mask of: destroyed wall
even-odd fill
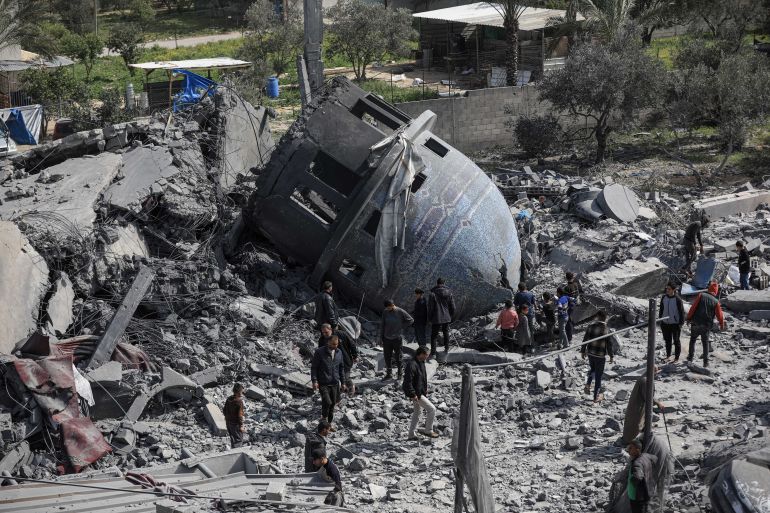
[[[344,79],[336,79],[324,95],[316,99],[285,136],[259,180],[258,189],[251,199],[251,221],[287,255],[314,266],[312,280],[318,286],[324,277],[331,279],[337,288],[379,311],[384,298],[392,298],[403,306],[411,301],[415,287],[430,288],[438,277],[446,277],[459,300],[458,316],[465,316],[484,311],[512,295],[507,285],[518,282],[520,255],[515,225],[499,191],[477,166],[430,131],[436,116],[427,112],[415,120]],[[393,211],[394,190],[403,174],[413,173],[404,188],[403,211]],[[383,264],[381,254],[395,248],[391,259]],[[391,242],[382,241],[397,230],[399,234]],[[399,162],[409,161],[402,170]]]

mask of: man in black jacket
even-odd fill
[[[607,325],[607,314],[603,311],[599,311],[596,316],[596,321],[589,326],[584,337],[584,342],[591,340],[594,341],[587,344],[581,345],[581,355],[584,360],[588,356],[590,367],[584,391],[586,394],[590,393],[590,387],[593,379],[595,379],[594,393],[593,395],[595,404],[603,400],[603,394],[600,394],[601,386],[605,365],[605,359],[608,355],[612,364],[613,360],[613,341],[614,335],[599,340],[593,340],[609,334],[609,329]]]
[[[657,456],[642,452],[642,445],[640,441],[635,439],[627,446],[627,451],[631,457],[631,459],[628,469],[628,478],[626,491],[630,501],[631,513],[647,513],[650,499],[655,495],[657,485],[653,471],[654,466],[657,462]]]
[[[739,240],[736,243],[736,250],[738,253],[738,266],[740,277],[740,288],[743,290],[750,290],[749,282],[749,278],[751,271],[750,256],[743,242]]]
[[[437,350],[437,340],[439,332],[443,333],[445,352],[449,352],[449,324],[453,320],[455,313],[455,305],[453,295],[450,289],[444,285],[444,278],[438,278],[436,286],[432,288],[430,297],[428,301],[428,319],[431,323],[431,349],[430,358],[435,357]]]
[[[325,450],[321,449],[315,449],[312,454],[313,461],[313,465],[320,470],[322,474],[327,481],[334,482],[335,486],[334,491],[342,491],[342,486],[340,473],[337,467],[327,455]]]
[[[680,338],[681,332],[681,328],[685,321],[685,315],[682,298],[676,293],[676,289],[674,283],[668,283],[660,302],[658,316],[662,319],[668,317],[660,322],[662,332],[666,348],[667,359],[671,358],[672,348],[672,342],[675,350],[674,357],[674,363],[678,362],[681,352],[681,343]]]
[[[704,252],[702,237],[702,230],[708,226],[710,220],[706,215],[700,220],[690,223],[686,229],[682,244],[684,248],[685,256],[685,263],[682,269],[691,277],[692,273],[691,267],[697,256],[697,250],[696,243],[700,249],[700,253]]]
[[[413,404],[413,413],[411,418],[408,436],[410,440],[416,439],[416,430],[422,409],[426,409],[427,419],[426,417],[425,429],[420,432],[428,437],[435,438],[439,435],[433,431],[433,423],[435,418],[436,408],[427,398],[428,389],[427,378],[427,373],[425,362],[428,358],[428,348],[424,346],[419,346],[414,357],[406,367],[403,383],[403,390],[407,398],[411,400]]]
[[[331,425],[327,420],[323,419],[319,423],[316,430],[307,433],[305,437],[305,446],[304,450],[305,464],[305,472],[314,472],[319,469],[313,463],[312,453],[317,449],[326,450],[326,438],[330,432]]]
[[[323,347],[327,345],[329,340],[332,336],[336,336],[339,341],[339,347],[342,351],[345,374],[345,379],[344,383],[347,388],[347,393],[352,396],[355,392],[355,386],[352,380],[351,375],[352,367],[358,360],[358,351],[356,342],[342,330],[333,330],[329,324],[325,323],[321,325],[321,335],[318,341],[318,347]]]
[[[333,420],[334,409],[340,398],[340,389],[346,391],[344,367],[342,352],[339,348],[339,340],[335,335],[328,339],[327,346],[316,349],[311,364],[311,378],[314,389],[320,391],[322,402],[322,418],[327,420],[331,424]],[[331,426],[330,431],[336,431]]]
[[[404,328],[412,325],[414,321],[412,317],[404,310],[396,306],[392,300],[385,300],[380,325],[380,338],[382,342],[386,371],[385,379],[391,379],[392,375],[392,363],[394,359],[397,369],[398,379],[402,377],[402,335]]]
[[[420,346],[424,346],[426,343],[426,330],[428,322],[427,305],[427,300],[423,290],[418,287],[415,291],[415,301],[412,316],[414,319],[414,328],[416,343]]]
[[[324,324],[329,324],[336,331],[339,318],[335,302],[332,296],[333,285],[329,280],[323,283],[321,292],[318,295],[315,300],[315,320],[320,330],[320,326]]]

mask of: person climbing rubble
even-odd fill
[[[650,499],[655,496],[657,483],[652,470],[657,462],[657,456],[642,452],[642,443],[638,439],[634,439],[628,444],[627,451],[630,457],[628,469],[628,478],[626,492],[630,501],[631,513],[647,513]]]
[[[530,332],[534,331],[535,298],[533,293],[527,290],[527,286],[524,282],[518,283],[518,290],[514,296],[513,303],[519,311],[523,305],[528,305],[528,313],[527,318],[529,325]]]
[[[336,305],[332,295],[333,289],[333,284],[329,281],[325,281],[322,286],[322,289],[316,298],[315,303],[315,320],[319,329],[324,324],[329,324],[336,331],[339,318]]]
[[[516,331],[516,345],[524,355],[525,354],[533,352],[533,338],[531,326],[528,320],[530,308],[528,304],[523,304],[519,309],[518,313],[519,317],[519,322]]]
[[[568,321],[566,326],[568,338],[571,344],[574,333],[574,308],[579,302],[583,293],[582,287],[575,273],[573,272],[566,272],[565,275],[567,281],[564,287],[564,292],[569,296],[570,300],[568,304]]]
[[[702,342],[704,367],[709,367],[709,353],[710,347],[709,338],[715,316],[719,323],[720,330],[724,330],[726,326],[724,317],[718,297],[719,289],[718,283],[712,280],[708,286],[708,292],[702,292],[697,295],[692,304],[688,312],[686,320],[691,326],[691,331],[688,356],[687,359],[689,363],[693,361],[696,342],[699,336]]]
[[[420,346],[426,345],[426,331],[428,322],[427,301],[424,292],[421,288],[415,288],[415,300],[412,315],[414,319],[414,330],[416,343]]]
[[[327,345],[329,340],[332,336],[336,336],[339,341],[339,347],[342,352],[345,374],[344,384],[346,385],[348,395],[355,395],[355,384],[353,383],[351,374],[353,366],[358,362],[359,354],[356,342],[342,330],[334,330],[328,323],[321,324],[321,335],[318,341],[318,348],[323,347]]]
[[[569,311],[570,305],[573,300],[568,294],[566,294],[563,288],[559,287],[557,290],[557,309],[559,338],[559,348],[566,348],[570,346],[571,342],[571,336],[568,330],[569,316]]]
[[[432,438],[438,437],[437,433],[433,431],[433,424],[435,419],[436,409],[434,405],[427,398],[428,391],[427,372],[425,363],[428,358],[428,348],[424,346],[419,346],[412,360],[407,364],[403,382],[403,389],[405,396],[413,402],[413,412],[411,417],[408,435],[408,439],[412,440],[416,439],[417,426],[419,422],[421,411],[424,409],[427,415],[424,429],[420,433]]]
[[[326,438],[330,433],[331,425],[327,420],[323,419],[319,422],[315,431],[308,432],[305,436],[304,458],[305,462],[305,472],[316,472],[319,467],[314,466],[313,452],[319,449],[325,451],[327,443]]]
[[[398,378],[400,380],[403,374],[402,363],[402,348],[403,342],[402,337],[404,329],[413,325],[414,319],[404,310],[396,306],[393,300],[384,300],[384,308],[381,319],[379,336],[383,346],[384,357],[386,370],[385,379],[392,379],[392,362],[395,361]]]
[[[692,277],[693,273],[691,268],[693,263],[697,257],[697,251],[696,242],[699,247],[701,253],[704,253],[704,248],[702,240],[702,232],[709,224],[709,217],[704,215],[701,219],[691,222],[686,229],[682,243],[685,255],[685,263],[682,269],[688,276]]]
[[[223,409],[223,413],[228,434],[230,438],[231,448],[238,448],[243,446],[243,435],[245,431],[244,420],[244,413],[243,394],[244,386],[239,383],[235,383],[232,390],[233,394],[226,399]]]
[[[672,354],[672,344],[674,351],[674,363],[678,363],[681,353],[681,328],[685,321],[683,302],[682,298],[677,293],[675,284],[670,282],[666,285],[664,294],[661,298],[659,306],[658,317],[662,319],[660,325],[666,348],[666,360],[670,361]]]
[[[495,325],[495,329],[501,329],[501,345],[512,353],[515,349],[514,345],[515,337],[515,331],[519,323],[519,318],[511,300],[505,300],[505,307],[499,314]]]
[[[593,397],[594,403],[598,403],[602,401],[604,397],[601,391],[602,379],[604,372],[606,357],[609,356],[610,363],[614,362],[613,345],[614,335],[607,337],[610,331],[607,325],[608,315],[603,311],[599,311],[596,315],[596,321],[589,325],[584,337],[584,342],[593,341],[588,344],[582,344],[580,349],[583,360],[588,356],[589,366],[589,370],[584,390],[585,395],[589,394],[592,380],[595,380],[594,385]],[[599,340],[593,340],[600,337],[605,337]]]
[[[449,353],[449,325],[452,321],[455,315],[455,304],[453,295],[451,290],[446,286],[443,278],[438,278],[436,286],[431,289],[431,293],[428,302],[428,319],[431,324],[431,352],[430,357],[434,358],[437,352],[437,340],[439,332],[443,333],[445,352]]]
[[[335,486],[333,491],[341,494],[343,490],[342,486],[341,475],[336,465],[327,455],[325,449],[319,449],[314,450],[312,453],[313,465],[317,468],[323,479],[329,482],[333,482]],[[342,502],[336,505],[342,506]],[[327,496],[327,500],[329,500],[329,496]]]
[[[311,379],[314,389],[319,391],[322,401],[322,419],[326,419],[331,424],[330,431],[336,431],[332,424],[335,406],[340,401],[340,391],[346,391],[343,355],[339,348],[339,339],[334,335],[327,340],[327,345],[316,349],[311,364]]]
[[[743,290],[750,290],[749,280],[751,271],[751,266],[750,257],[744,243],[740,240],[736,242],[736,250],[738,254],[738,264],[740,288]]]

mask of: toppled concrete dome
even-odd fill
[[[495,185],[472,161],[431,132],[436,116],[428,110],[414,121],[393,106],[342,78],[336,78],[324,94],[317,96],[279,144],[258,182],[258,191],[252,196],[250,208],[252,222],[288,256],[314,266],[312,281],[317,285],[326,277],[347,295],[362,298],[369,307],[380,310],[383,299],[390,298],[403,305],[411,301],[415,287],[430,288],[438,277],[445,277],[455,292],[459,317],[482,312],[511,296],[507,286],[519,282],[520,250],[515,224],[503,197]]]

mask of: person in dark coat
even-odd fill
[[[606,335],[610,332],[607,323],[607,314],[603,311],[599,311],[596,316],[596,321],[589,326],[584,336],[584,342],[591,340],[593,341],[588,344],[581,345],[581,355],[584,360],[587,355],[589,362],[589,371],[586,384],[584,390],[585,394],[589,394],[592,380],[596,379],[593,392],[594,404],[603,401],[603,394],[600,393],[605,364],[607,355],[610,359],[610,363],[613,363],[614,356],[613,351],[613,339],[614,335],[599,340],[592,340]]]
[[[564,287],[564,292],[569,296],[570,300],[568,304],[568,320],[566,326],[567,335],[571,344],[574,332],[574,308],[580,301],[583,291],[582,287],[575,273],[573,272],[567,272],[565,275],[567,282]]]
[[[408,364],[404,373],[403,388],[406,397],[412,401],[414,410],[413,408],[408,435],[408,439],[416,439],[416,429],[419,422],[421,411],[425,408],[427,416],[424,430],[420,431],[423,435],[433,438],[439,437],[433,430],[433,424],[436,412],[436,408],[427,398],[428,391],[427,374],[425,363],[428,358],[428,348],[424,346],[419,346],[414,357]]]
[[[415,291],[415,301],[412,316],[414,319],[414,326],[415,338],[418,346],[422,346],[426,345],[426,331],[428,322],[427,303],[427,299],[422,289],[418,288]]]
[[[642,445],[640,441],[636,439],[628,444],[627,451],[631,458],[628,469],[628,478],[626,491],[630,501],[631,513],[647,513],[650,499],[655,495],[657,486],[653,470],[654,466],[657,462],[657,456],[647,453],[642,453]]]
[[[351,376],[352,368],[357,361],[359,355],[356,342],[342,330],[333,330],[331,326],[325,323],[321,325],[321,335],[318,341],[318,347],[323,347],[327,345],[328,341],[332,336],[336,336],[339,341],[339,347],[342,351],[345,371],[345,379],[344,383],[347,388],[347,393],[352,396],[355,392],[355,385],[352,380]]]
[[[228,397],[223,408],[223,413],[225,420],[227,431],[230,438],[231,448],[238,448],[243,446],[243,433],[245,432],[244,421],[244,414],[243,395],[244,386],[237,382],[233,387],[233,395]]]
[[[322,289],[316,298],[315,303],[315,321],[319,327],[324,324],[329,324],[336,331],[339,319],[336,305],[332,295],[333,285],[329,280],[323,283]]]
[[[443,333],[445,352],[449,352],[449,325],[453,319],[455,314],[455,304],[452,292],[449,288],[445,286],[443,278],[438,278],[436,286],[431,289],[431,293],[428,302],[428,319],[431,323],[431,350],[430,357],[435,357],[437,350],[437,340],[439,332]]]
[[[740,278],[740,288],[743,290],[750,290],[749,280],[751,269],[750,256],[743,242],[739,240],[736,243],[736,250],[738,253],[738,266]]]
[[[412,325],[414,321],[412,317],[404,310],[396,306],[392,300],[385,300],[380,326],[380,338],[382,342],[386,369],[385,379],[390,379],[392,376],[392,361],[395,360],[399,380],[402,375],[402,334],[404,329]]]
[[[685,263],[682,269],[689,275],[692,276],[692,263],[696,260],[697,254],[696,242],[700,249],[700,253],[704,252],[702,237],[702,230],[708,226],[710,220],[705,215],[701,220],[690,223],[686,229],[682,244],[684,248],[685,256]]]
[[[678,362],[681,354],[681,343],[680,338],[681,332],[681,328],[685,321],[685,315],[682,298],[676,293],[676,286],[672,283],[668,283],[660,302],[658,316],[660,318],[669,317],[660,322],[662,332],[665,343],[667,359],[670,359],[672,354],[672,344],[674,347],[674,362]]]
[[[328,339],[327,346],[316,349],[311,364],[311,379],[314,390],[319,390],[322,401],[322,418],[327,420],[331,424],[333,420],[334,409],[340,398],[340,390],[346,391],[343,354],[339,347],[339,340],[335,335]],[[335,431],[332,425],[330,430]]]
[[[530,332],[534,332],[535,299],[533,292],[528,291],[525,282],[518,283],[518,292],[514,295],[513,302],[519,312],[524,304],[528,306],[528,312],[527,319],[529,323],[529,328]]]
[[[341,475],[337,467],[331,459],[329,459],[324,449],[315,449],[312,454],[313,464],[321,473],[326,480],[335,484],[334,491],[342,491]]]
[[[541,307],[547,335],[546,341],[549,346],[553,346],[554,342],[554,328],[556,324],[556,305],[551,293],[545,291],[542,295],[543,299]]]
[[[691,331],[689,349],[687,360],[691,362],[694,357],[695,343],[700,335],[702,343],[704,367],[708,367],[709,363],[709,337],[715,316],[719,322],[720,329],[725,330],[725,320],[718,297],[719,291],[719,285],[714,281],[710,281],[708,288],[708,292],[702,292],[697,295],[690,308],[686,318],[687,322],[691,324]]]
[[[309,432],[305,435],[304,457],[305,461],[305,473],[315,472],[319,469],[313,465],[313,460],[312,453],[317,449],[321,449],[325,451],[327,443],[326,438],[330,433],[331,424],[327,420],[323,419],[319,423],[315,431]]]

